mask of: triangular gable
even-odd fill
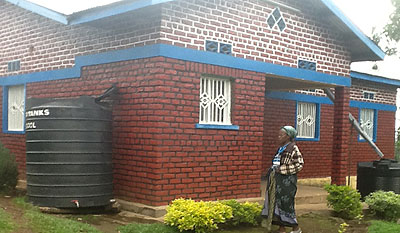
[[[71,14],[72,15],[65,15],[25,0],[4,0],[20,7],[66,25],[74,25],[91,22],[97,20],[108,17],[113,16],[140,9],[145,7],[172,1],[175,0],[129,0],[117,2],[107,5]],[[348,49],[350,50],[352,57],[351,61],[371,61],[382,60],[386,54],[382,50],[363,33],[333,4],[331,0],[319,0],[333,15],[333,24],[341,24],[338,26],[346,30],[339,30],[345,37],[349,44]]]

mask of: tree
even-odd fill
[[[375,43],[380,44],[382,46],[384,46],[384,50],[387,55],[393,55],[397,53],[396,42],[397,44],[400,40],[400,0],[392,0],[392,3],[395,8],[394,12],[390,15],[390,20],[388,24],[383,28],[383,32],[379,33],[375,32],[375,28],[373,31],[373,38],[372,38]]]

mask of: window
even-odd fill
[[[5,93],[6,107],[6,112],[5,112],[7,119],[5,123],[4,128],[8,131],[24,131],[24,123],[25,101],[25,89],[24,85],[19,85],[17,86],[11,86],[7,88]]]
[[[366,99],[370,100],[374,100],[375,94],[376,93],[370,92],[365,91],[364,93],[363,91],[363,98]]]
[[[318,129],[319,123],[319,105],[315,103],[298,102],[297,105],[297,113],[296,126],[298,133],[297,138],[310,139],[318,139],[319,135],[319,127]]]
[[[200,106],[199,123],[202,124],[229,125],[231,125],[231,80],[224,78],[206,77],[202,77],[200,81]]]
[[[375,130],[376,126],[375,122],[376,118],[375,110],[373,109],[360,109],[360,125],[361,127],[372,140],[375,140]],[[359,139],[361,140],[365,140],[360,134]]]

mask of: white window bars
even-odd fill
[[[12,86],[8,87],[8,131],[23,131],[24,129],[24,121],[25,99],[25,89],[23,85],[18,85],[20,86]]]
[[[298,133],[297,137],[302,138],[315,138],[316,124],[317,111],[317,107],[315,103],[310,103],[298,102],[297,107],[297,129]]]
[[[374,125],[374,117],[375,113],[373,109],[361,109],[360,112],[360,125],[361,127],[371,139],[373,139]],[[361,135],[360,138],[360,139],[364,139]]]
[[[202,77],[200,81],[200,106],[199,123],[202,124],[230,125],[231,125],[231,82],[229,79],[210,77]]]

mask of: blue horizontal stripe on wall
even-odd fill
[[[400,80],[397,80],[385,78],[377,76],[367,74],[356,72],[351,72],[350,74],[352,78],[353,78],[370,81],[380,83],[392,85],[399,87],[400,87]]]
[[[230,130],[239,130],[239,126],[237,125],[221,125],[205,124],[197,124],[194,126],[198,129],[213,129]]]
[[[228,55],[197,50],[162,44],[146,46],[106,52],[97,54],[81,56],[76,57],[74,67],[65,69],[25,74],[13,76],[4,77],[0,79],[0,85],[13,85],[34,82],[46,81],[63,79],[80,77],[80,73],[81,67],[130,60],[159,56],[178,59],[188,61],[214,65],[232,68],[252,71],[292,78],[298,80],[309,81],[342,86],[351,86],[351,79],[346,77],[330,75],[312,71],[289,67],[268,63],[239,58]]]
[[[333,104],[331,100],[327,97],[315,96],[297,93],[282,92],[274,91],[267,91],[265,97],[274,99],[291,100],[295,101],[306,102],[322,104]],[[396,111],[397,107],[394,105],[383,104],[367,102],[357,101],[351,100],[350,103],[350,107],[357,108],[363,108],[374,109],[384,111]]]
[[[397,109],[398,108],[394,105],[390,105],[375,103],[366,102],[356,101],[352,101],[351,99],[350,103],[350,107],[360,108],[364,108],[380,110],[385,111],[396,111]]]
[[[269,91],[266,93],[266,97],[274,99],[293,100],[295,101],[306,102],[322,104],[333,104],[331,100],[327,97],[308,95],[304,94],[285,92]]]
[[[268,74],[291,78],[304,81],[309,81],[342,86],[351,86],[351,79],[346,77],[332,75],[296,68],[284,66],[241,58],[239,58],[227,55],[189,49],[167,45],[160,45],[160,53],[167,57],[189,61],[222,66],[238,69],[253,71]]]

